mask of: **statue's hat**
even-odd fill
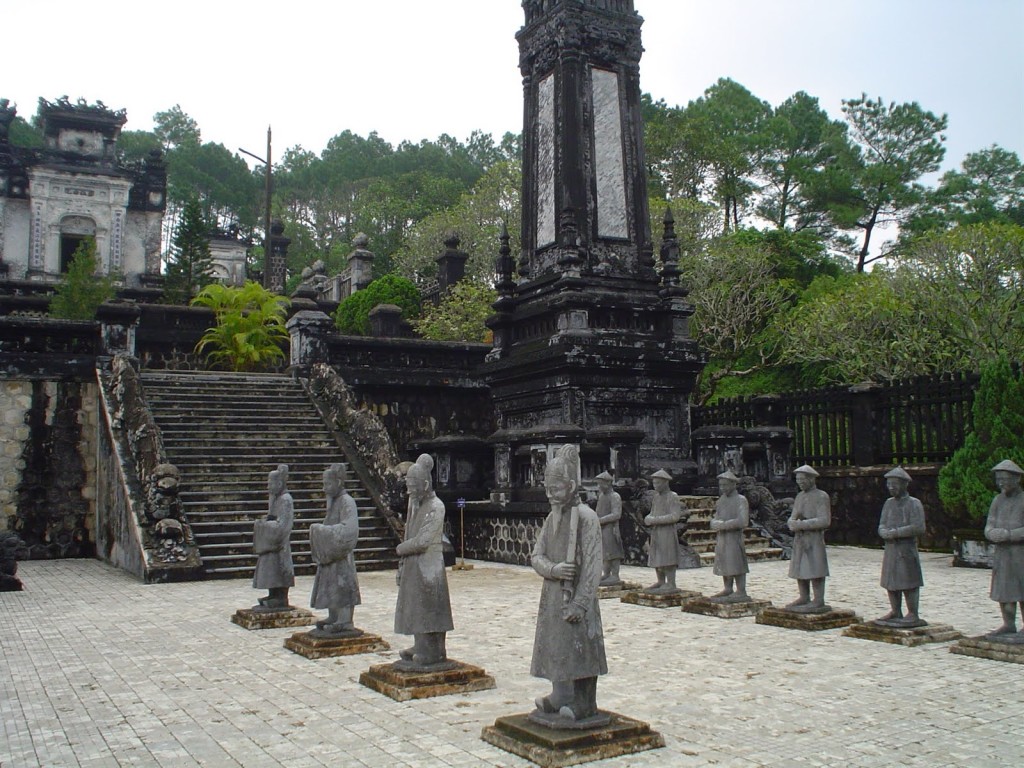
[[[993,472],[998,471],[1004,471],[1020,475],[1024,475],[1024,470],[1012,460],[1006,459],[995,466],[992,470]]]
[[[909,483],[912,479],[910,475],[901,467],[898,466],[883,475],[886,478],[896,478],[901,479]]]
[[[597,480],[604,480],[610,482],[614,480],[613,476],[606,471],[603,471],[594,478]]]
[[[801,473],[816,477],[820,475],[815,469],[810,466],[805,464],[797,468],[793,471],[795,475]]]
[[[660,478],[668,480],[672,480],[672,476],[663,469],[660,469],[650,475],[651,478]]]
[[[738,483],[741,481],[730,469],[716,476],[719,479],[723,479],[732,481]]]

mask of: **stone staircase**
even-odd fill
[[[680,499],[685,509],[691,510],[685,537],[688,543],[699,555],[703,565],[713,565],[716,540],[717,534],[710,529],[710,522],[713,517],[716,497],[712,496],[681,496]],[[757,528],[749,527],[744,531],[745,548],[749,562],[781,558],[784,550],[775,546],[758,532]]]
[[[143,391],[162,434],[167,457],[181,472],[179,497],[196,539],[205,572],[211,578],[251,577],[257,558],[252,552],[253,522],[266,514],[268,503],[267,474],[281,463],[289,465],[288,489],[293,497],[295,516],[291,547],[297,575],[315,573],[309,550],[308,526],[323,521],[325,514],[322,472],[331,463],[345,463],[345,455],[299,383],[285,375],[142,371]],[[360,537],[355,556],[358,570],[377,570],[397,567],[397,539],[362,484],[351,472],[346,486],[359,508]]]

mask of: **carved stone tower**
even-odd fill
[[[518,34],[524,90],[522,251],[515,265],[505,242],[497,264],[499,297],[489,324],[494,333],[494,347],[485,366],[500,429],[494,434],[497,496],[505,501],[532,498],[529,488],[539,486],[545,462],[560,443],[571,442],[580,445],[584,478],[612,466],[620,478],[635,477],[662,466],[677,474],[689,466],[689,420],[687,400],[704,360],[687,330],[692,309],[678,283],[678,252],[668,219],[660,278],[653,256],[647,199],[639,78],[641,19],[630,0],[524,0],[526,23]]]

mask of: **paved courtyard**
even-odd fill
[[[528,568],[478,562],[474,571],[449,574],[456,629],[448,638],[451,657],[485,667],[498,681],[492,691],[399,703],[358,685],[358,675],[371,664],[395,659],[407,640],[391,633],[396,591],[393,571],[360,575],[364,605],[356,610],[357,625],[384,636],[394,647],[389,653],[311,661],[282,648],[292,630],[246,631],[228,621],[235,609],[252,605],[257,594],[245,580],[146,586],[97,561],[21,562],[24,593],[0,593],[0,766],[240,766],[339,767],[532,766],[480,740],[480,730],[499,716],[527,711],[546,683],[528,676],[539,578]],[[597,763],[612,766],[1019,766],[1024,760],[1024,666],[951,655],[946,644],[911,648],[843,637],[840,630],[813,633],[756,625],[753,619],[726,620],[604,601],[602,607],[610,672],[598,685],[600,706],[649,722],[665,736],[668,748]],[[923,617],[975,636],[998,625],[998,607],[987,598],[989,572],[949,568],[950,556],[924,553]],[[887,610],[885,594],[878,586],[880,551],[830,547],[829,602],[873,619]],[[752,564],[750,593],[783,604],[796,596],[784,562]],[[705,568],[680,573],[680,586],[711,593],[721,581]],[[293,604],[307,607],[312,578],[306,577],[292,590]],[[624,577],[648,582],[648,569],[622,568]]]

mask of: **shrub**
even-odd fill
[[[492,287],[474,281],[464,280],[456,284],[438,305],[426,308],[420,320],[415,323],[416,330],[426,339],[441,341],[482,342],[488,340],[491,333],[485,324],[486,319],[493,313],[492,305],[497,298],[497,293]]]
[[[242,288],[229,287],[216,283],[207,286],[190,302],[194,306],[204,306],[214,311],[217,324],[205,332],[195,349],[196,355],[206,351],[207,360],[214,366],[223,365],[235,371],[249,371],[268,367],[284,358],[283,344],[287,342],[289,337],[285,324],[288,299],[273,293],[254,282],[248,280]]]
[[[1024,433],[1024,375],[1016,374],[1008,361],[1002,358],[982,369],[981,381],[972,406],[972,427],[963,444],[939,473],[939,496],[947,511],[965,511],[972,517],[979,518],[985,515],[996,492],[992,470],[997,463],[1008,458],[1024,464],[1022,437]]]
[[[94,320],[99,306],[110,299],[116,294],[112,277],[96,275],[97,261],[95,240],[91,237],[83,240],[73,254],[67,273],[55,290],[55,294],[50,303],[48,312],[52,317],[71,320]]]
[[[419,291],[411,280],[393,274],[389,274],[375,280],[365,289],[352,294],[340,304],[335,314],[335,321],[340,333],[355,335],[365,335],[369,333],[369,313],[377,306],[383,304],[394,304],[402,309],[403,318],[411,322],[419,316],[421,301]]]

